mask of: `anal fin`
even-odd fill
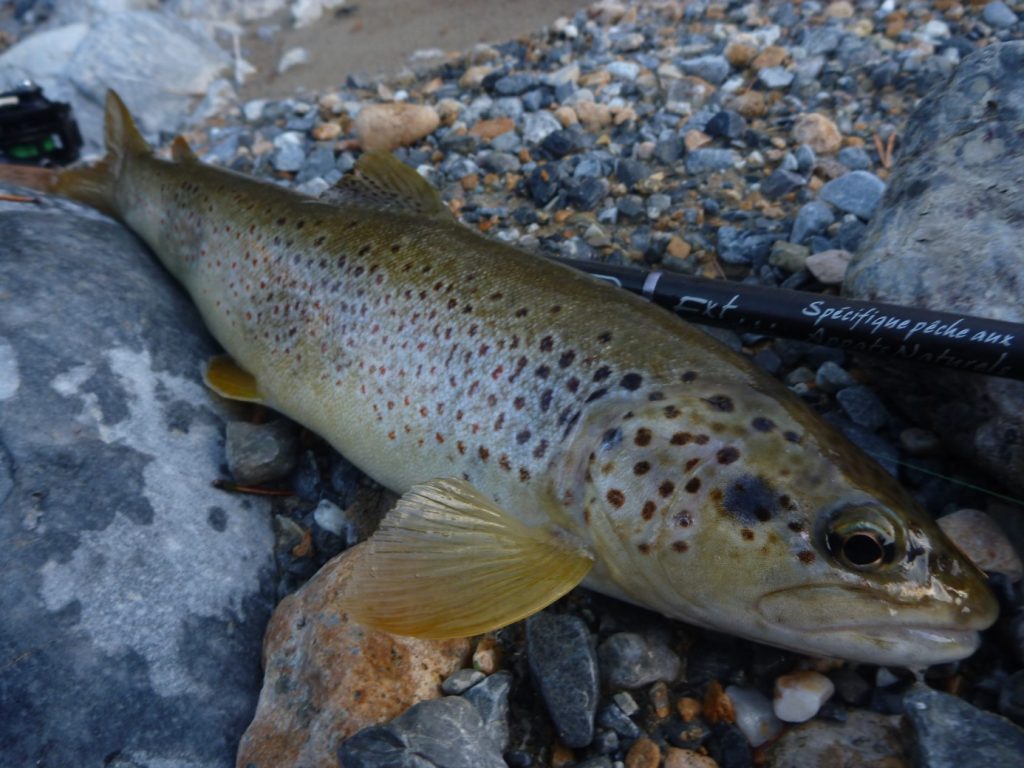
[[[205,370],[204,379],[208,387],[218,394],[228,399],[247,402],[262,403],[263,399],[259,392],[256,379],[253,375],[243,369],[229,355],[221,355],[210,359]]]
[[[472,636],[513,623],[544,608],[580,583],[592,566],[592,555],[548,527],[529,527],[502,510],[465,481],[447,478],[417,486],[404,495],[363,548],[346,589],[343,608],[359,623],[394,634],[436,639]]]

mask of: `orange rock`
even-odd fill
[[[261,768],[295,765],[317,768],[337,767],[336,749],[343,740],[365,727],[388,721],[419,701],[440,697],[439,682],[468,663],[470,643],[466,640],[428,641],[389,635],[356,624],[337,606],[358,551],[357,547],[328,562],[302,589],[282,601],[271,618],[264,641],[264,682],[254,718],[242,738],[236,764]]]
[[[664,768],[718,768],[718,763],[710,757],[689,750],[671,747],[667,751],[664,764]]]
[[[816,154],[830,154],[839,150],[842,145],[842,136],[836,124],[830,118],[818,113],[805,113],[797,117],[793,130],[793,136],[797,142],[808,145]]]
[[[704,132],[694,129],[690,129],[684,136],[684,145],[687,151],[689,152],[711,143],[712,138]]]
[[[570,106],[560,106],[554,111],[554,115],[559,121],[563,127],[567,128],[578,123],[579,122],[574,109]]]
[[[581,101],[574,105],[575,112],[580,122],[586,130],[594,132],[610,125],[612,121],[611,109],[606,105],[593,102]]]
[[[789,60],[790,52],[785,47],[773,45],[767,47],[756,56],[752,62],[752,66],[755,70],[759,70],[770,67],[782,66]]]
[[[711,681],[706,688],[703,704],[703,714],[708,723],[713,725],[723,722],[735,722],[735,713],[732,701],[726,693],[720,683],[716,681]]]
[[[486,140],[490,140],[515,128],[515,124],[513,119],[509,117],[502,117],[493,119],[483,120],[476,123],[469,131],[470,135],[476,136]]]
[[[724,50],[724,54],[730,65],[739,70],[745,69],[752,63],[758,54],[758,48],[754,39],[750,36],[738,36],[728,42]]]
[[[633,743],[626,755],[625,764],[626,768],[658,768],[661,762],[661,752],[657,744],[653,741],[646,737],[642,737]]]
[[[752,90],[748,90],[733,97],[729,103],[730,108],[737,112],[747,119],[764,115],[766,108],[764,92]]]
[[[340,124],[336,122],[324,122],[316,125],[312,130],[313,138],[319,141],[331,141],[338,138],[342,132],[342,128]]]
[[[354,120],[354,129],[364,149],[379,149],[388,151],[411,144],[434,131],[440,124],[440,118],[434,107],[401,103],[370,104],[362,108]]]

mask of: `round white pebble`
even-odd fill
[[[783,726],[772,710],[772,706],[766,696],[751,687],[729,686],[725,691],[733,704],[736,724],[752,746],[757,747],[772,739],[779,734]]]
[[[829,678],[817,672],[807,670],[781,676],[776,679],[773,709],[776,716],[784,722],[799,723],[806,722],[816,715],[822,706],[834,693],[834,685]]]

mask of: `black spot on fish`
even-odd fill
[[[675,488],[675,484],[670,480],[664,480],[659,487],[659,493],[663,498],[667,498],[674,492]]]
[[[550,407],[553,395],[553,389],[546,389],[541,393],[540,402],[540,408],[542,412],[546,412]]]
[[[560,368],[566,368],[571,365],[575,358],[576,354],[573,350],[565,351],[559,358],[558,364]]]
[[[675,432],[670,440],[671,445],[680,446],[685,445],[693,440],[693,434],[686,432]]]
[[[681,413],[678,407],[674,405],[669,405],[664,408],[664,414],[666,418],[670,419],[674,419],[678,417]]]
[[[610,489],[606,495],[608,501],[614,508],[621,508],[625,501],[625,495],[620,489]]]
[[[717,452],[716,457],[719,463],[725,465],[731,464],[740,458],[740,452],[735,446],[726,446]]]
[[[656,392],[651,392],[648,396],[648,401],[654,402],[661,401],[665,399],[665,394],[659,391],[654,391]]]
[[[541,440],[539,444],[535,447],[532,454],[534,458],[542,458],[547,450],[548,444],[548,440]]]
[[[714,395],[711,397],[704,399],[712,409],[722,412],[732,412],[734,409],[733,401],[727,395]]]
[[[689,546],[687,542],[683,541],[676,541],[671,544],[673,550],[678,553],[684,553],[688,550]]]
[[[603,397],[607,394],[607,389],[603,388],[596,390],[592,393],[586,398],[585,402],[588,403],[592,402]]]
[[[646,428],[641,428],[637,430],[634,439],[634,443],[638,446],[643,447],[649,445],[652,439],[652,434],[650,429]]]
[[[642,376],[637,373],[628,373],[622,377],[619,383],[625,389],[632,391],[639,389],[642,384],[643,380]]]
[[[531,437],[531,433],[529,429],[524,429],[516,434],[516,440],[517,444],[523,444],[529,441]]]
[[[650,471],[651,467],[650,463],[646,461],[640,461],[635,464],[633,468],[634,474],[639,475],[643,475]]]
[[[799,552],[797,556],[801,563],[808,565],[812,564],[815,560],[816,556],[814,552],[808,550],[804,550]]]
[[[692,494],[697,493],[701,486],[701,481],[699,477],[694,477],[689,480],[684,487],[686,491]]]
[[[656,503],[651,500],[646,500],[641,511],[642,518],[648,521],[652,519],[657,507]]]
[[[578,390],[580,382],[577,377],[571,377],[566,383],[566,389],[572,393],[576,393]]]
[[[776,427],[775,423],[770,419],[766,417],[759,416],[754,418],[751,422],[751,426],[756,430],[762,432],[770,432]]]
[[[535,370],[535,374],[538,378],[545,379],[550,375],[550,367],[546,365],[541,365]]]
[[[546,352],[553,350],[553,338],[550,336],[546,336],[541,339],[539,346],[539,350]]]
[[[784,431],[784,437],[787,441],[795,443],[801,442],[802,436],[797,433],[793,431]]]
[[[801,521],[792,521],[787,524],[787,526],[790,530],[797,533],[802,532],[805,528],[805,524]]]
[[[721,503],[723,512],[745,523],[766,522],[779,512],[778,497],[772,485],[762,477],[750,475],[744,475],[731,483],[727,488]]]
[[[596,383],[603,381],[609,377],[611,373],[611,369],[606,366],[602,366],[596,370],[593,376],[593,381]]]
[[[744,540],[749,541],[753,540],[755,536],[754,531],[748,528],[742,528],[741,531],[741,535]]]
[[[693,381],[697,379],[698,375],[695,371],[686,371],[680,377],[681,381],[688,383]]]
[[[601,343],[607,343],[611,341],[612,337],[612,333],[606,330],[597,336],[597,340]]]

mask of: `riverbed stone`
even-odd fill
[[[12,300],[0,301],[0,536],[5,543],[0,591],[0,752],[3,765],[102,765],[116,754],[120,765],[232,767],[239,737],[254,708],[260,680],[259,656],[263,630],[273,602],[273,542],[268,504],[263,500],[227,494],[211,487],[223,461],[223,431],[229,408],[202,384],[202,363],[217,350],[188,299],[135,236],[113,221],[71,203],[45,200],[35,204],[0,202],[0,286]]]
[[[949,81],[929,93],[911,117],[885,195],[846,274],[844,290],[853,297],[1024,323],[1024,249],[1024,198],[1018,193],[1024,172],[1024,40],[991,45],[965,58]],[[1024,383],[937,369],[926,377],[910,366],[888,366],[886,387],[898,405],[920,424],[939,434],[948,447],[1002,480],[1018,494],[1024,492]],[[984,372],[1000,359],[1005,341],[997,339],[979,346],[987,350],[973,361]]]

